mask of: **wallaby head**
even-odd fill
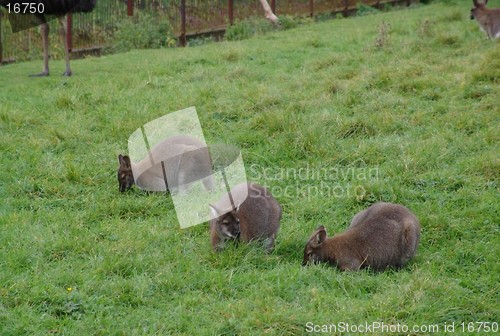
[[[119,162],[119,166],[117,176],[118,174],[119,190],[120,192],[124,192],[132,187],[134,183],[134,179],[131,165],[130,158],[126,155],[124,156],[120,154],[118,157]]]
[[[473,0],[473,4],[474,6],[471,10],[471,14],[470,16],[471,20],[476,20],[483,31],[486,32],[489,38],[500,38],[500,9],[489,9],[485,7],[488,2],[488,0],[481,2],[477,0]]]
[[[240,220],[237,214],[238,208],[226,213],[220,210],[214,205],[209,204],[213,215],[217,217],[214,224],[214,229],[219,237],[224,237],[227,239],[238,239],[240,232]]]
[[[317,263],[322,261],[321,251],[322,251],[321,247],[322,243],[327,239],[327,233],[325,227],[321,224],[314,232],[311,236],[305,247],[304,252],[304,256],[302,265],[304,266],[310,263]]]
[[[234,239],[238,241],[247,242],[257,239],[264,240],[268,252],[273,249],[275,240],[279,229],[281,216],[281,208],[279,204],[265,187],[253,183],[243,183],[234,187],[230,192],[232,198],[237,205],[228,204],[229,195],[225,195],[214,205],[209,205],[214,218],[210,221],[211,233],[211,241],[213,249],[217,251],[221,249],[224,245],[225,241]]]
[[[486,9],[486,7],[485,7],[488,1],[488,0],[483,1],[485,2],[480,2],[476,0],[473,0],[473,6],[474,6],[471,10],[471,12],[470,19],[473,20],[479,15],[485,11]]]
[[[310,263],[327,262],[343,270],[355,271],[367,267],[377,270],[383,270],[390,267],[398,268],[403,266],[415,255],[420,236],[420,226],[418,220],[406,207],[396,204],[379,202],[353,216],[350,227],[344,232],[328,238],[325,226],[319,226],[311,236],[304,249],[303,265]]]

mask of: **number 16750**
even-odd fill
[[[25,2],[21,3],[13,3],[15,4],[8,3],[6,6],[8,13],[19,14],[43,14],[44,12],[44,4],[42,3],[36,3]]]

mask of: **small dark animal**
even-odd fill
[[[32,76],[37,77],[49,75],[49,51],[49,41],[48,37],[49,33],[49,26],[47,22],[47,16],[53,15],[58,17],[59,22],[61,26],[60,33],[63,40],[65,52],[66,69],[63,75],[66,76],[71,76],[72,72],[70,68],[69,54],[69,50],[66,38],[66,25],[63,17],[68,13],[91,12],[94,8],[96,4],[96,0],[23,0],[1,0],[0,5],[6,7],[8,3],[12,7],[16,4],[22,5],[26,3],[43,4],[44,13],[28,14],[30,15],[34,15],[40,23],[42,36],[44,57],[44,70],[40,73]]]
[[[374,270],[379,271],[392,267],[397,268],[404,266],[415,254],[419,243],[420,227],[418,220],[406,207],[396,204],[379,202],[354,216],[348,229],[344,232],[327,239],[326,227],[320,225],[306,244],[304,252],[303,265],[310,263],[327,262],[344,271],[356,271],[362,268],[369,267]]]
[[[151,150],[150,155],[146,155],[141,161],[133,163],[128,156],[118,155],[119,164],[118,173],[119,191],[123,192],[131,188],[135,183],[140,189],[150,191],[165,191],[165,190],[182,192],[186,191],[192,183],[201,180],[207,190],[214,190],[214,183],[211,158],[206,144],[194,137],[186,135],[177,135],[168,138],[156,144]],[[165,184],[165,177],[167,178],[168,185]],[[163,168],[165,168],[165,174]]]
[[[485,2],[481,2],[474,0],[473,1],[474,8],[471,9],[471,20],[476,19],[482,30],[487,33],[488,37],[492,39],[500,38],[500,9],[487,9],[486,6],[488,0],[483,1]]]
[[[118,175],[119,189],[120,192],[124,192],[132,187],[134,181],[132,169],[130,159],[127,155],[124,156],[120,154],[118,157],[119,162],[119,166],[117,174]]]
[[[211,210],[215,218],[211,220],[210,224],[212,248],[216,251],[222,249],[226,241],[231,239],[245,242],[249,242],[256,239],[260,239],[265,241],[265,246],[268,253],[273,250],[276,237],[280,226],[280,222],[282,211],[278,202],[265,187],[259,185],[254,183],[243,183],[236,186],[230,191],[232,199],[237,206],[233,210],[228,194],[224,195],[215,205],[210,205]],[[249,193],[248,194],[245,200],[245,193]]]

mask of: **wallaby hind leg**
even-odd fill
[[[406,264],[411,258],[415,256],[417,248],[419,241],[420,235],[418,227],[413,223],[405,223],[404,227],[403,246],[404,248],[403,252],[402,265]]]
[[[214,178],[211,174],[210,176],[206,177],[202,180],[202,182],[206,190],[211,191],[215,189],[215,183]]]
[[[352,258],[354,259],[347,260],[338,264],[339,269],[343,271],[358,271],[361,269],[363,262],[360,262],[359,260]]]
[[[274,248],[275,238],[275,234],[272,234],[271,236],[264,240],[264,246],[266,249],[266,253],[268,253],[268,254],[272,252]]]
[[[186,173],[182,171],[178,173],[178,183],[176,193],[180,195],[185,196],[188,192],[194,182],[191,181],[190,176]]]

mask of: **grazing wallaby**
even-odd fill
[[[488,0],[483,1],[485,2],[480,2],[477,0],[473,0],[474,8],[471,9],[471,20],[476,19],[482,30],[487,33],[489,38],[500,38],[500,9],[487,9],[486,6]]]
[[[213,190],[215,182],[213,176],[211,159],[207,146],[202,142],[194,137],[183,135],[177,135],[160,142],[151,149],[150,154],[137,163],[131,162],[129,156],[118,155],[119,164],[118,173],[119,189],[122,193],[127,190],[135,183],[140,189],[150,191],[158,191],[173,190],[186,191],[190,184],[201,179],[204,185],[207,190]],[[169,185],[166,187],[165,177]]]
[[[222,249],[226,240],[232,239],[247,242],[257,239],[265,240],[265,246],[268,253],[273,250],[276,237],[280,226],[280,222],[282,211],[278,202],[265,187],[252,183],[243,183],[234,187],[230,192],[232,200],[238,206],[234,209],[228,194],[224,195],[216,204],[210,206],[212,212],[215,218],[211,220],[210,224],[212,248],[216,251]]]
[[[324,226],[319,226],[309,239],[304,251],[303,265],[312,262],[327,262],[337,267],[341,270],[354,271],[367,267],[380,271],[390,267],[398,268],[403,266],[415,255],[420,236],[420,226],[418,220],[406,207],[396,204],[379,202],[355,215],[348,229],[344,232],[327,239],[327,234]]]

